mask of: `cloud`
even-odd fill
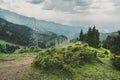
[[[120,0],[111,0],[114,4],[114,6],[119,6],[120,8]]]
[[[120,0],[0,0],[0,8],[6,9],[26,16],[33,17],[40,19],[62,23],[72,25],[82,25],[80,24],[89,25],[95,25],[93,24],[100,26],[99,28],[104,29],[104,27],[110,28],[109,27],[113,28],[112,27],[113,25],[118,26],[120,26],[119,24],[120,18]],[[117,29],[119,28],[117,27],[116,27]]]
[[[0,4],[3,3],[3,0],[0,0]]]
[[[48,0],[44,1],[43,5],[43,9],[50,10],[55,10],[65,12],[75,13],[78,12],[82,12],[81,10],[83,10],[83,13],[85,11],[89,9],[91,4],[92,4],[93,0]]]
[[[87,7],[91,5],[93,1],[94,0],[75,0],[76,6],[77,5],[82,7],[86,7],[87,5]],[[74,0],[73,0],[73,1],[74,1]]]
[[[58,0],[46,0],[43,4],[43,9],[50,10],[54,10],[66,12],[68,11],[72,11],[73,7],[75,4],[74,3],[70,1]]]
[[[45,1],[43,0],[31,0],[30,2],[34,4],[39,4]]]

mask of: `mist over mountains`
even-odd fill
[[[83,29],[84,33],[87,32],[88,28],[83,26],[77,26],[65,25],[58,23],[47,21],[43,20],[39,20],[32,17],[28,17],[12,12],[7,10],[1,9],[0,10],[0,18],[2,18],[15,24],[18,24],[27,26],[33,29],[34,29],[34,26],[37,26],[39,32],[41,33],[45,33],[49,31],[49,32],[53,32],[57,34],[58,35],[64,35],[68,37],[75,38],[77,38],[79,34],[81,29]],[[110,33],[107,33],[101,32],[100,37],[101,40],[105,40],[106,38],[109,34]],[[111,32],[110,34],[112,34]]]
[[[48,21],[40,20],[30,17],[23,16],[9,11],[7,10],[0,9],[0,17],[9,21],[13,23],[18,24],[25,25],[33,29],[34,29],[35,24],[37,26],[39,31],[43,33],[44,32],[49,31],[59,34],[57,35],[61,35],[70,36],[72,33],[72,37],[73,36],[79,33],[81,29],[81,28],[85,30],[86,32],[86,28],[78,26],[73,26],[65,25],[53,22]]]
[[[52,32],[47,31],[46,33],[37,33],[37,36],[33,35],[37,32],[32,29],[26,26],[22,25],[14,24],[5,20],[1,18],[0,19],[0,40],[4,40],[4,41],[20,45],[25,46],[30,46],[34,45],[35,40],[33,40],[37,37],[38,37],[38,41],[36,42],[38,42],[38,46],[42,48],[45,48],[50,47],[55,45],[55,42],[56,40],[61,41],[67,40],[67,37],[62,35],[58,35]]]

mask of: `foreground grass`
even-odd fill
[[[61,73],[61,76],[59,71],[58,73],[59,75],[56,75],[52,73],[48,73],[35,69],[32,68],[29,72],[24,72],[23,71],[22,76],[20,80],[120,80],[120,71],[116,70],[112,65],[110,60],[110,56],[111,54],[108,50],[108,55],[104,55],[104,52],[107,50],[103,48],[96,49],[88,46],[87,47],[88,49],[97,51],[99,55],[97,55],[97,58],[100,60],[94,60],[90,63],[85,63],[84,65],[80,65],[80,67],[72,68],[73,72],[73,76],[71,77],[72,76],[68,76],[72,78],[67,78],[63,75]],[[68,44],[66,44],[65,47],[72,46],[73,46],[73,47],[77,45],[78,46],[80,44],[84,47],[86,45],[81,44],[81,43],[76,43],[78,44],[72,43]],[[56,72],[54,68],[52,72]]]
[[[36,70],[32,68],[29,72],[26,72],[22,73],[22,76],[20,80],[120,80],[120,71],[118,71],[112,66],[105,63],[104,62],[103,63],[99,62],[95,62],[91,63],[88,63],[84,65],[81,67],[73,69],[74,74],[73,78],[69,79],[64,78],[64,76],[60,75],[62,76],[58,76],[48,73],[50,74],[46,74],[40,71]],[[107,59],[102,59],[102,61],[105,61],[103,60],[107,61],[107,60],[110,61]]]
[[[113,67],[104,63],[100,63],[96,62],[92,64],[86,64],[82,67],[77,69],[75,69],[76,74],[75,75],[76,79],[74,80],[80,80],[78,79],[83,80],[120,80],[120,71],[118,71]]]
[[[0,53],[0,58],[4,58],[9,57],[7,58],[14,57],[23,57],[28,56],[37,55],[37,53],[35,52],[29,52],[25,53],[12,53],[10,54]]]
[[[120,80],[120,71],[116,70],[111,64],[110,57],[108,56],[100,57],[98,56],[99,61],[95,60],[94,61],[90,63],[86,63],[83,65],[79,67],[75,68],[73,68],[73,76],[70,78],[69,79],[65,77],[65,76],[61,74],[62,75],[56,75],[52,73],[47,73],[34,68],[30,66],[28,67],[30,68],[32,68],[28,70],[23,72],[20,72],[20,78],[17,80]],[[1,52],[0,57],[1,58],[21,58],[15,61],[23,62],[20,60],[24,58],[26,59],[30,58],[32,57],[25,58],[27,56],[33,56],[31,57],[35,56],[34,57],[40,52],[34,53],[36,52],[26,52],[28,53],[17,54],[19,53],[7,54],[2,54]],[[89,48],[93,50],[97,50],[97,52],[101,53],[105,53],[103,52],[106,51],[106,49],[100,48],[101,49],[96,49],[88,46],[87,48]],[[76,46],[76,44],[72,43],[69,45],[67,45],[64,47],[69,46]],[[56,72],[54,69],[53,72]],[[85,46],[83,45],[82,45],[83,47]],[[31,63],[27,64],[30,65],[30,64]],[[24,61],[26,61],[25,59]]]

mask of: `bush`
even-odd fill
[[[51,71],[48,73],[52,73],[54,71],[52,70],[57,71],[63,74],[64,75],[69,75],[69,76],[73,75],[73,70],[71,70],[75,67],[80,67],[78,66],[82,65],[87,62],[90,62],[96,58],[96,54],[97,54],[96,52],[85,47],[81,47],[75,46],[76,47],[68,46],[68,48],[53,48],[40,53],[39,54],[34,60],[32,64],[33,66],[34,67],[46,72]]]
[[[106,54],[102,53],[98,53],[97,56],[101,58],[105,58],[106,56]]]
[[[33,52],[37,52],[41,51],[41,49],[35,46],[30,46],[32,47],[27,48],[29,47],[24,47],[16,50],[15,53],[20,53]]]
[[[78,47],[76,47],[72,49],[72,52],[75,52],[79,51],[80,48]]]
[[[66,49],[71,50],[74,48],[72,46],[67,46],[69,47]]]
[[[115,66],[116,69],[120,70],[120,57],[115,56],[111,58],[112,61],[112,65]]]
[[[38,47],[36,46],[31,46],[29,49],[30,52],[38,52],[42,50]]]
[[[88,47],[88,44],[86,43],[84,43],[84,47]]]
[[[9,45],[11,44],[7,44],[5,45],[0,45],[0,52],[3,53],[14,53],[15,51],[15,50],[19,49],[19,46]]]
[[[109,55],[109,52],[107,51],[104,52],[105,55]]]
[[[29,51],[28,48],[25,47],[23,48],[18,49],[14,52],[17,53],[25,53]]]

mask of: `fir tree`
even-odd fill
[[[112,53],[116,54],[120,54],[120,31],[118,31],[118,35],[116,35],[108,36],[106,40],[104,42],[103,47],[111,50]]]
[[[96,28],[96,26],[92,27],[94,28],[89,27],[89,29],[87,33],[85,34],[83,34],[83,32],[82,28],[79,36],[79,40],[81,41],[85,41],[86,42],[91,46],[96,48],[99,47],[99,41],[100,43],[99,38],[99,32]]]
[[[84,36],[82,28],[80,34],[79,39],[80,41],[84,41]]]
[[[91,28],[90,26],[87,34],[87,40],[86,40],[89,45],[93,47],[96,47],[97,48],[99,44],[99,32],[96,28],[95,25],[91,30]]]

